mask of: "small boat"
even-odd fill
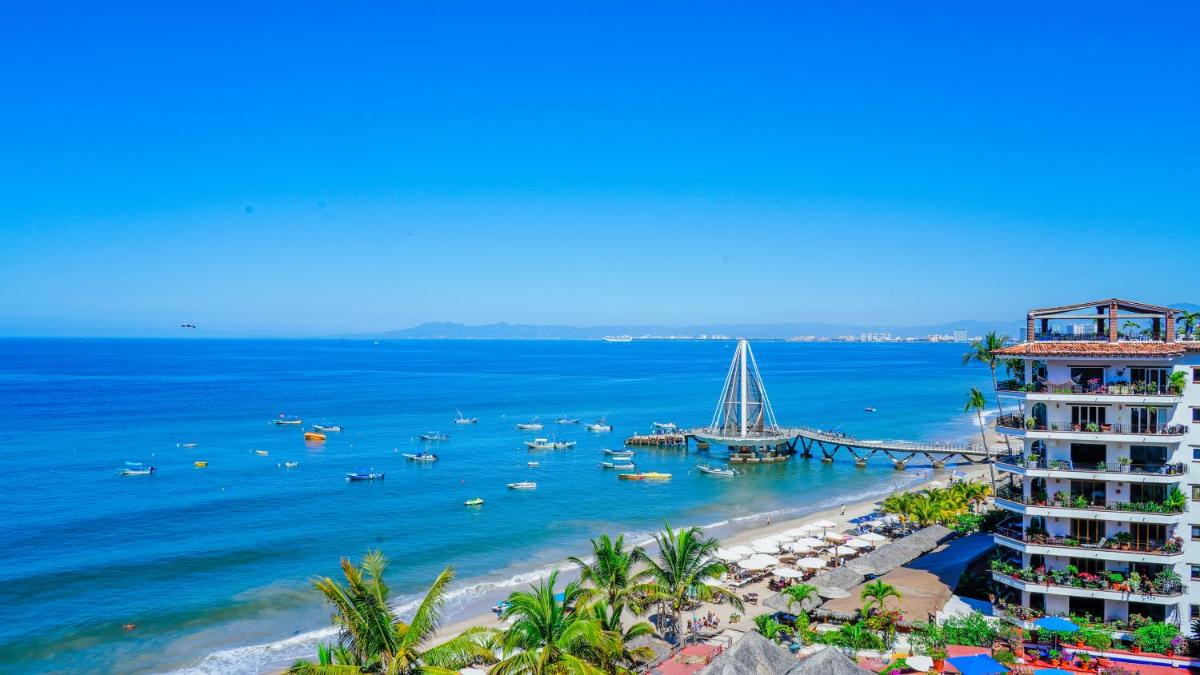
[[[320,432],[343,432],[343,427],[339,425],[324,425],[318,424],[313,426],[313,430]]]
[[[560,450],[565,449],[569,449],[573,448],[577,445],[577,441],[556,441],[553,443],[554,449]]]
[[[383,479],[385,474],[382,471],[377,473],[372,470],[359,470],[359,471],[348,473],[346,475],[348,481],[366,481],[370,480]]]
[[[515,425],[518,430],[529,431],[543,430],[543,425],[539,422],[535,422],[525,423],[519,423]]]
[[[478,423],[478,418],[468,418],[464,417],[461,411],[457,411],[457,416],[455,420],[454,419],[455,424],[463,425],[474,424]]]
[[[290,469],[297,468],[299,464],[298,461],[288,461],[283,464],[284,468]]]
[[[603,454],[614,457],[625,458],[630,458],[634,456],[635,452],[631,450],[614,450],[605,448],[607,449],[603,449]]]
[[[269,455],[269,451],[265,450],[255,450],[254,453],[260,456],[265,456]]]
[[[424,462],[435,462],[439,460],[437,454],[421,452],[416,454],[406,453],[402,455],[411,461]]]
[[[645,479],[645,475],[642,473],[623,473],[618,475],[618,478],[621,480],[640,481]]]
[[[304,432],[304,439],[307,441],[324,442],[326,439],[326,435],[321,433],[315,432]]]
[[[295,416],[289,416],[281,414],[279,417],[273,420],[273,424],[278,425],[298,425],[302,424],[302,419]]]
[[[535,482],[529,481],[522,481],[518,482],[506,484],[509,489],[520,490],[531,490],[536,489],[537,485]]]
[[[529,450],[550,450],[555,449],[555,443],[545,438],[536,438],[530,441],[523,441]]]
[[[556,424],[579,424],[580,420],[577,418],[560,417],[556,419]]]
[[[637,468],[634,463],[616,463],[608,461],[604,461],[600,463],[601,467],[608,469],[633,470]]]
[[[865,412],[872,413],[877,412],[877,409],[873,407],[867,407],[863,410],[865,410]]]
[[[609,432],[613,429],[612,425],[608,423],[602,418],[596,422],[585,425],[585,427],[588,431],[595,432]]]
[[[441,432],[431,431],[419,434],[419,439],[427,441],[445,441],[449,440],[449,436]]]
[[[192,442],[190,443],[177,443],[177,447],[186,448],[192,448],[196,447],[199,443]]]
[[[464,505],[469,506],[480,506],[484,504],[484,499],[477,497],[475,498],[469,499],[464,502]]]
[[[668,480],[672,478],[672,474],[668,473],[652,472],[645,472],[643,475],[645,480]]]
[[[672,422],[662,423],[656,422],[651,423],[655,429],[662,430],[677,430],[678,426]]]
[[[606,336],[602,338],[602,342],[615,343],[625,343],[632,342],[633,340],[632,336],[624,335],[622,336]]]
[[[208,466],[208,461],[201,460],[199,461],[195,461],[194,463],[194,467],[197,468],[204,468]]]
[[[147,466],[141,463],[130,462],[126,462],[126,468],[120,470],[118,475],[125,476],[129,476],[150,475],[156,472],[156,468],[152,466]]]
[[[531,468],[535,468],[539,467],[539,462],[535,461],[529,461],[531,462],[527,462],[527,466]]]
[[[714,467],[705,465],[701,465],[696,468],[702,473],[713,475],[730,477],[738,475],[738,473],[735,469]]]

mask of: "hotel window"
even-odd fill
[[[1192,383],[1200,383],[1200,367],[1192,367]]]
[[[1190,575],[1192,580],[1200,580],[1200,565],[1190,565]]]
[[[1105,408],[1102,406],[1072,406],[1072,425],[1079,425],[1081,429],[1086,427],[1087,424],[1095,424],[1099,425],[1105,423]]]
[[[1104,521],[1090,520],[1071,519],[1070,524],[1070,535],[1085,544],[1096,544],[1105,538],[1105,530]]]
[[[1200,485],[1193,484],[1191,487],[1191,497],[1192,501],[1200,501]]]
[[[1191,525],[1191,538],[1195,540],[1200,540],[1200,525]]]
[[[1192,408],[1192,422],[1200,422],[1200,408]]]
[[[1165,391],[1167,382],[1169,378],[1168,369],[1164,368],[1130,368],[1130,381],[1135,384],[1140,383],[1151,385],[1158,391]]]
[[[1194,620],[1195,619],[1200,619],[1200,605],[1190,605],[1190,618]]]
[[[1192,447],[1192,455],[1193,461],[1200,461],[1200,447]]]
[[[1161,409],[1156,407],[1130,407],[1132,432],[1137,433],[1141,433],[1145,432],[1156,433],[1156,429],[1160,426],[1160,415]]]

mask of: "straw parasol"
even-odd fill
[[[705,675],[773,675],[777,673],[785,673],[796,664],[796,660],[787,650],[764,637],[756,631],[750,631],[737,640],[731,647],[715,657],[704,671]]]
[[[820,569],[827,566],[827,562],[821,558],[811,557],[798,559],[795,564],[799,567],[807,569]]]

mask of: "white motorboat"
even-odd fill
[[[555,443],[545,438],[536,438],[530,441],[523,441],[529,450],[551,450],[555,449]]]
[[[609,432],[613,429],[612,425],[608,423],[602,418],[596,422],[585,425],[585,427],[588,431],[595,432]]]
[[[577,445],[577,441],[556,441],[553,443],[554,449],[560,450],[565,449],[569,449],[573,448]]]
[[[556,419],[556,424],[579,424],[580,420],[577,418],[560,417]]]
[[[634,451],[630,450],[614,450],[605,448],[602,452],[606,455],[619,458],[630,458],[634,456]]]
[[[525,423],[519,423],[515,425],[518,430],[529,431],[535,431],[543,429],[543,425],[539,422],[535,422]]]
[[[729,468],[725,468],[713,467],[705,465],[701,465],[697,467],[700,472],[711,475],[731,477],[738,475],[736,470]]]
[[[864,408],[865,413],[866,412],[871,413],[877,412],[877,408],[873,407],[868,407]]]
[[[437,454],[421,452],[415,454],[409,453],[405,453],[402,455],[411,461],[422,462],[435,462],[439,460]]]
[[[674,422],[661,423],[657,422],[653,422],[653,428],[660,430],[677,430],[678,426]]]
[[[317,424],[313,426],[313,430],[320,432],[343,432],[343,427],[339,425],[331,425]]]
[[[382,471],[377,473],[372,470],[364,470],[360,469],[359,471],[348,473],[346,475],[348,481],[367,481],[380,479],[384,479],[385,474]]]
[[[530,481],[522,481],[518,482],[506,484],[509,489],[520,490],[533,490],[537,488],[537,483]]]
[[[601,462],[601,466],[607,469],[630,470],[635,470],[636,468],[635,464],[630,462],[624,463],[619,463],[604,461],[606,462]]]
[[[297,468],[299,464],[298,461],[288,461],[283,464],[284,468],[290,469]]]
[[[303,421],[301,418],[294,416],[281,415],[272,421],[276,425],[300,425]]]
[[[531,462],[527,462],[527,466],[531,468],[535,468],[539,467],[539,462],[535,461],[529,461]]]
[[[461,411],[457,411],[457,416],[455,420],[454,419],[455,424],[461,425],[476,424],[478,423],[478,418],[470,418],[464,417]]]
[[[449,436],[441,432],[430,431],[420,434],[419,435],[419,439],[427,441],[449,441]]]
[[[126,467],[119,471],[119,475],[124,476],[131,476],[150,475],[156,472],[156,468],[152,466],[147,466],[139,462],[126,462]]]

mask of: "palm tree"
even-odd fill
[[[1175,371],[1170,374],[1168,381],[1168,390],[1178,394],[1182,394],[1188,383],[1188,377],[1186,371]]]
[[[474,628],[436,646],[427,646],[439,627],[446,587],[454,577],[452,568],[446,567],[434,581],[409,623],[398,620],[389,610],[389,588],[383,580],[388,561],[380,551],[368,552],[357,567],[347,558],[340,560],[345,584],[328,577],[314,579],[313,584],[334,608],[333,622],[339,629],[338,646],[331,651],[327,648],[319,648],[319,662],[298,661],[289,672],[303,674],[332,673],[386,673],[390,675],[425,673],[452,673],[478,660],[489,662],[496,661],[492,649],[495,633],[491,629]]]
[[[651,660],[655,654],[653,649],[648,646],[629,648],[628,643],[637,638],[648,635],[653,635],[655,629],[647,622],[641,620],[627,629],[622,628],[621,617],[622,610],[611,607],[603,600],[598,600],[579,611],[588,612],[598,621],[603,629],[613,634],[619,640],[620,648],[616,654],[599,653],[601,660],[600,664],[606,672],[616,672],[619,667],[631,666]]]
[[[771,641],[778,642],[779,639],[785,628],[784,626],[774,619],[772,615],[768,614],[763,614],[755,617],[754,623],[757,631]]]
[[[720,543],[714,538],[702,538],[701,529],[694,527],[674,531],[667,523],[664,532],[655,535],[659,550],[657,557],[646,561],[649,582],[647,599],[667,604],[673,620],[672,630],[678,641],[681,616],[684,607],[691,601],[709,601],[720,596],[727,599],[741,612],[744,606],[737,594],[725,588],[708,583],[728,571],[725,564],[713,556]]]
[[[881,613],[886,611],[886,602],[888,598],[895,598],[898,600],[903,597],[901,592],[891,585],[879,580],[877,580],[865,585],[861,593],[860,598],[864,601],[863,608],[864,614],[870,614],[873,609],[877,609]]]
[[[965,502],[969,503],[974,511],[980,506],[986,503],[988,497],[991,493],[991,488],[984,481],[972,480],[956,483],[953,487]]]
[[[968,400],[964,407],[964,412],[974,411],[976,413],[984,449],[987,453],[989,464],[989,470],[992,484],[994,490],[995,480],[994,465],[992,461],[991,452],[990,448],[987,442],[982,416],[982,412],[986,407],[986,400],[982,392],[976,388],[971,388]]]
[[[588,562],[573,556],[568,559],[580,567],[580,603],[586,605],[601,601],[615,609],[618,617],[625,607],[636,603],[648,590],[645,583],[647,575],[645,571],[634,573],[635,564],[646,560],[646,555],[641,546],[626,550],[623,535],[613,540],[606,534],[592,540],[593,560]]]
[[[909,505],[908,512],[909,518],[921,526],[928,526],[942,519],[943,509],[928,494],[922,493],[914,496]]]
[[[962,356],[962,365],[967,365],[973,361],[984,364],[989,368],[993,382],[993,389],[996,393],[996,399],[999,411],[1003,415],[1002,399],[998,390],[998,382],[996,373],[1000,360],[997,352],[1012,344],[1012,337],[1005,335],[1001,335],[994,331],[989,331],[982,339],[973,341],[968,352]],[[1006,435],[1005,439],[1006,447],[1012,448],[1008,444],[1008,439]]]
[[[1200,312],[1189,312],[1185,310],[1180,310],[1180,314],[1176,317],[1176,321],[1183,324],[1184,334],[1189,337],[1194,335],[1198,323],[1200,323]]]
[[[910,510],[914,497],[913,493],[905,492],[903,493],[897,492],[890,495],[882,501],[880,509],[881,513],[895,515],[900,520],[901,524],[907,527]]]
[[[527,592],[514,592],[508,598],[509,605],[502,616],[513,621],[503,634],[502,641],[505,658],[495,665],[490,672],[496,675],[548,675],[560,673],[604,673],[599,664],[607,662],[622,652],[621,639],[616,633],[605,630],[600,620],[591,611],[567,611],[579,600],[580,588],[578,582],[569,583],[564,590],[561,602],[556,596],[557,570]]]
[[[817,588],[813,585],[805,583],[800,583],[784,588],[780,593],[786,597],[788,610],[794,604],[798,604],[804,609],[803,603],[807,600],[817,601],[819,597]]]
[[[1122,330],[1126,338],[1131,337],[1140,329],[1140,325],[1136,322],[1132,320],[1126,320],[1124,324],[1122,324]]]

